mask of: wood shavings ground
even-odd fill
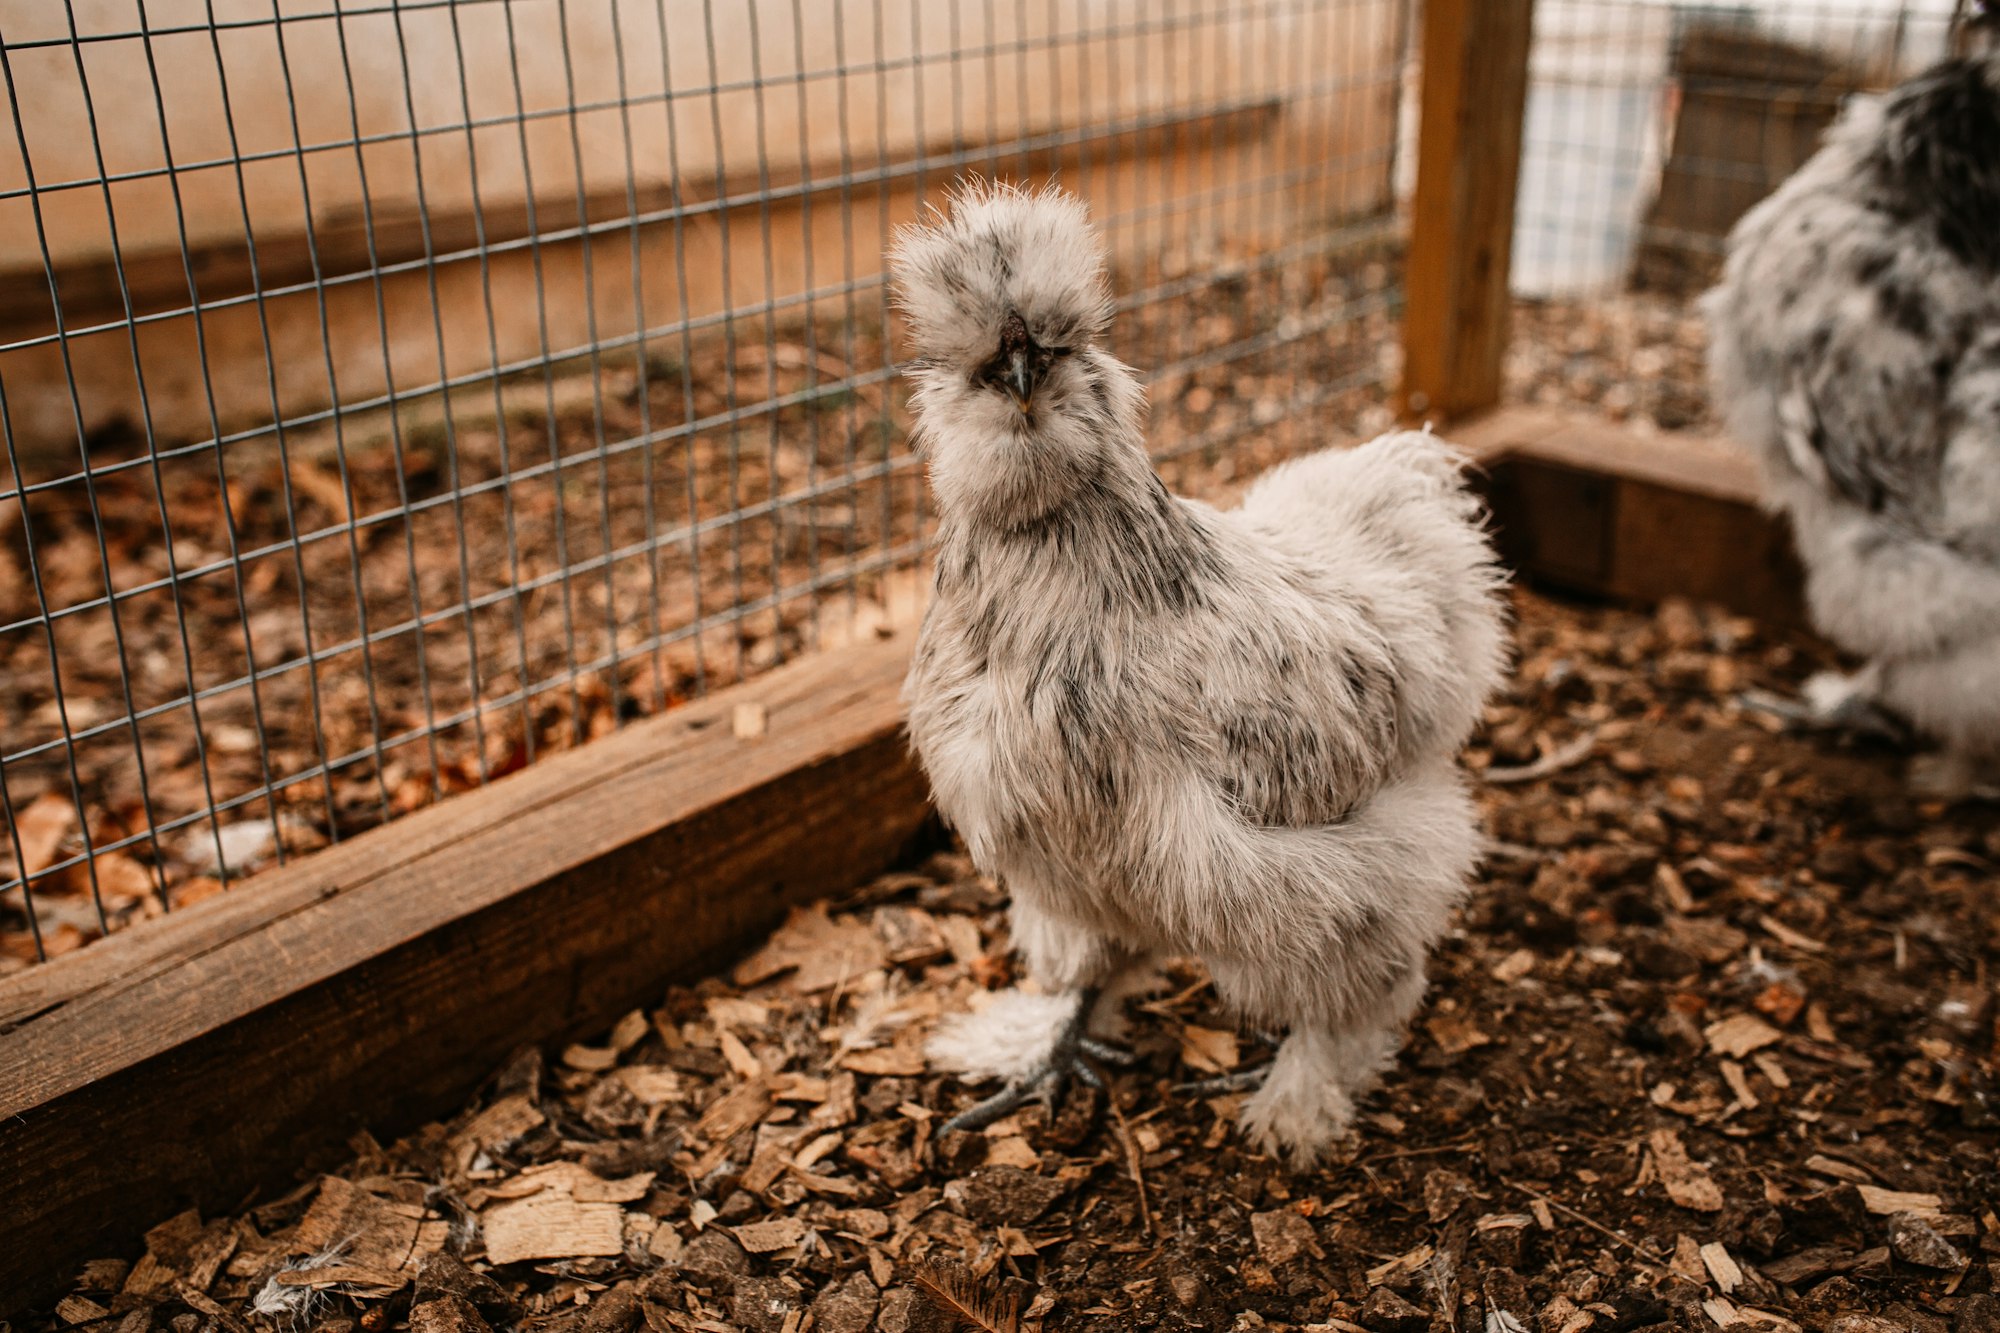
[[[477,1309],[490,1328],[536,1333],[942,1333],[917,1266],[964,1273],[1032,1333],[1186,1329],[1430,1333],[1433,1327],[1521,1333],[1712,1333],[1718,1317],[1773,1333],[1985,1333],[2000,1253],[2000,1092],[1994,1052],[2000,887],[1972,862],[2000,858],[1993,810],[1918,806],[1901,788],[1901,755],[1768,732],[1712,687],[1711,661],[1726,654],[1746,681],[1784,693],[1829,660],[1814,643],[1693,606],[1644,615],[1520,596],[1521,666],[1475,743],[1475,763],[1524,764],[1582,734],[1598,737],[1589,757],[1538,780],[1479,789],[1495,851],[1431,971],[1434,993],[1348,1145],[1323,1169],[1299,1175],[1249,1150],[1231,1127],[1241,1096],[1198,1099],[1176,1089],[1191,1076],[1264,1058],[1189,963],[1167,962],[1160,988],[1126,1006],[1138,1067],[1107,1071],[1115,1104],[1082,1087],[973,1136],[941,1134],[941,1118],[974,1096],[915,1058],[932,1023],[1011,981],[1002,895],[953,852],[940,853],[784,924],[744,967],[682,988],[576,1044],[593,1055],[529,1054],[500,1071],[479,1100],[231,1217],[166,1219],[141,1255],[107,1255],[77,1278],[62,1315],[17,1322],[14,1332],[294,1333],[253,1303],[270,1285],[302,1284],[326,1333],[479,1333],[472,1325],[415,1319],[426,1263],[450,1258],[493,1287]],[[310,1269],[287,1267],[353,1237],[353,1245]],[[1825,947],[1795,948],[1767,920]]]

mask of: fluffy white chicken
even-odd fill
[[[906,689],[911,734],[941,809],[980,866],[1010,889],[1012,935],[1043,995],[1015,992],[943,1028],[931,1046],[937,1064],[1008,1086],[953,1122],[974,1129],[1073,1076],[1097,1081],[1084,1057],[1118,1054],[1089,1033],[1097,997],[1120,971],[1152,954],[1201,956],[1223,998],[1252,1023],[1289,1032],[1242,1119],[1256,1143],[1309,1163],[1350,1123],[1352,1104],[1393,1058],[1425,987],[1425,959],[1466,886],[1481,840],[1455,756],[1504,670],[1503,578],[1451,447],[1414,432],[1298,459],[1267,474],[1234,512],[1172,497],[1153,469],[1143,439],[1143,393],[1135,374],[1099,346],[1112,311],[1101,248],[1081,203],[1067,194],[972,185],[945,215],[900,234],[891,263],[914,345],[915,415],[940,518],[935,590]]]
[[[1809,607],[1820,630],[1869,664],[1855,676],[1824,676],[1807,684],[1809,710],[1828,724],[1855,723],[1879,706],[1908,720],[1943,746],[1912,768],[1912,785],[1929,794],[1956,796],[1970,791],[2000,758],[2000,48],[1993,39],[1996,17],[1982,4],[1966,26],[1969,47],[1883,97],[1853,105],[1814,158],[1736,226],[1722,283],[1704,302],[1712,334],[1711,378],[1730,430],[1759,457],[1769,503],[1789,516],[1806,573]]]

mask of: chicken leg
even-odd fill
[[[1127,1067],[1138,1058],[1130,1050],[1088,1035],[1087,1025],[1101,991],[1092,986],[1070,992],[1064,998],[1073,1004],[1073,1011],[1058,1030],[1046,1054],[1030,1068],[1013,1079],[999,1091],[945,1122],[945,1131],[977,1132],[1031,1101],[1053,1102],[1074,1079],[1101,1091],[1105,1086],[1103,1077],[1089,1061],[1094,1060]]]

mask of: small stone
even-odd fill
[[[2000,1298],[1990,1294],[1979,1294],[1964,1298],[1955,1314],[1952,1333],[2000,1333]]]
[[[1832,1314],[1858,1308],[1865,1304],[1865,1298],[1857,1284],[1843,1276],[1835,1276],[1814,1286],[1804,1297],[1802,1308],[1809,1312],[1819,1314]],[[1808,1278],[1798,1282],[1786,1282],[1785,1285],[1799,1285]]]
[[[820,1333],[867,1333],[874,1323],[881,1304],[881,1293],[867,1272],[857,1271],[843,1282],[825,1288],[812,1303],[811,1310],[814,1328]]]
[[[1900,1211],[1889,1218],[1890,1247],[1895,1256],[1907,1262],[1923,1267],[1946,1270],[1957,1270],[1965,1265],[1964,1255],[1918,1214]]]
[[[1312,1225],[1306,1218],[1287,1208],[1254,1214],[1251,1219],[1252,1234],[1260,1256],[1274,1270],[1290,1263],[1303,1253],[1321,1254]]]
[[[1176,1300],[1182,1307],[1191,1309],[1199,1305],[1206,1294],[1204,1284],[1197,1278],[1190,1274],[1175,1274],[1170,1280],[1170,1286]]]
[[[694,1284],[725,1291],[735,1279],[749,1272],[751,1264],[747,1253],[734,1237],[719,1229],[708,1228],[686,1243],[680,1258],[680,1272]]]
[[[444,1294],[413,1304],[408,1319],[410,1333],[489,1333],[489,1326],[471,1301],[460,1295]]]
[[[1430,1315],[1385,1287],[1378,1288],[1369,1295],[1360,1312],[1360,1323],[1376,1333],[1425,1333],[1430,1324]]]

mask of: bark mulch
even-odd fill
[[[1233,1130],[1234,1099],[1178,1095],[1176,1084],[1264,1058],[1220,1010],[1197,964],[1171,959],[1127,1012],[1142,1066],[974,1136],[940,1135],[941,1118],[974,1094],[927,1071],[921,1043],[936,1018],[1012,981],[1002,894],[951,853],[796,915],[752,956],[562,1052],[520,1054],[456,1116],[385,1145],[361,1139],[347,1165],[234,1216],[162,1220],[141,1258],[93,1262],[42,1329],[466,1333],[512,1328],[588,1333],[912,1333],[960,1324],[997,1329],[1310,1329],[1393,1333],[1623,1333],[1638,1329],[1968,1333],[2000,1331],[2000,1094],[1993,963],[2000,946],[2000,826],[1991,807],[1920,805],[1904,793],[1901,755],[1779,733],[1734,702],[1746,686],[1790,691],[1825,655],[1809,640],[1680,603],[1652,615],[1570,606],[1520,593],[1521,665],[1469,757],[1509,778],[1482,787],[1495,848],[1432,972],[1435,990],[1401,1057],[1334,1162],[1301,1174],[1248,1150]]]

